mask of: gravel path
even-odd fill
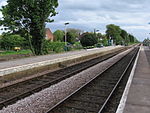
[[[61,82],[39,92],[24,99],[19,101],[15,104],[11,105],[6,108],[2,108],[4,109],[0,111],[0,113],[43,113],[48,110],[48,109],[73,92],[84,84],[88,81],[95,76],[100,73],[106,68],[110,65],[117,61],[130,51],[131,49],[116,56],[115,57],[103,62],[92,67],[80,73]]]

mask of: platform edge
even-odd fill
[[[127,98],[131,84],[134,76],[135,71],[137,64],[138,58],[139,60],[139,55],[141,50],[141,46],[140,45],[140,49],[138,53],[134,64],[131,72],[127,83],[124,91],[121,99],[118,107],[116,111],[116,113],[123,113],[124,111],[125,106],[126,104]]]

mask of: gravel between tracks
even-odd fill
[[[109,66],[115,62],[116,62],[126,54],[133,49],[130,49],[126,51],[122,53],[121,53],[114,57],[109,59],[110,60],[105,61],[90,68],[86,70],[85,70],[78,74],[74,76],[62,81],[57,84],[53,85],[50,87],[45,89],[40,92],[34,94],[26,98],[21,100],[14,104],[0,110],[0,113],[43,113],[49,109],[51,107],[70,94],[80,87],[88,81],[95,76],[100,73]]]

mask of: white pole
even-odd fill
[[[67,25],[65,23],[65,46],[67,46]]]
[[[67,25],[70,23],[66,22],[68,23],[65,23],[65,47],[67,44]]]

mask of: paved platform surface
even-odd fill
[[[0,69],[3,69],[22,65],[30,64],[43,61],[57,59],[58,58],[65,57],[73,55],[82,54],[90,52],[86,50],[80,50],[82,51],[78,51],[68,52],[59,54],[55,54],[40,56],[30,57],[28,58],[18,59],[10,61],[0,62]],[[102,50],[105,48],[101,48],[98,50]],[[92,50],[90,51],[94,51],[96,50]]]
[[[14,67],[24,65],[35,63],[44,61],[56,59],[60,58],[64,58],[66,57],[75,55],[88,54],[96,52],[101,52],[109,50],[116,48],[118,48],[121,46],[110,46],[108,47],[98,48],[85,50],[75,51],[67,52],[58,54],[54,54],[41,56],[32,57],[20,59],[12,60],[13,61],[0,62],[0,70],[2,69]]]
[[[110,50],[121,47],[122,46],[108,46],[110,47],[97,48],[85,50],[76,51],[66,52],[58,54],[53,54],[41,56],[30,57],[28,58],[18,59],[10,61],[0,62],[0,70],[2,69],[6,69],[8,68],[20,66],[25,65],[31,64],[35,63],[40,62],[57,59],[62,58],[62,59],[67,57],[80,55],[86,55],[94,53],[107,51]]]
[[[150,48],[146,47],[141,47],[141,48],[140,52],[139,57],[135,71],[133,79],[129,92],[126,103],[124,110],[124,112],[122,113],[150,113]]]
[[[3,62],[0,63],[0,76],[2,76],[14,73],[21,72],[31,69],[39,68],[39,67],[54,65],[58,64],[62,62],[66,62],[70,60],[73,60],[85,57],[87,56],[99,54],[103,52],[104,54],[107,51],[112,51],[114,49],[120,48],[123,46],[108,46],[110,47],[97,48],[85,50],[75,51],[68,52],[57,54],[40,56],[32,57],[21,59],[11,61]]]

